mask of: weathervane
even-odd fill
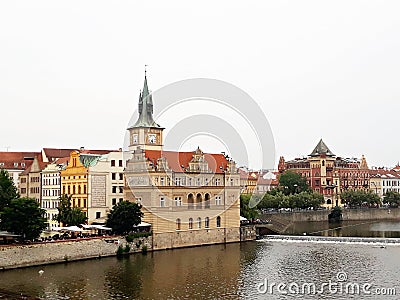
[[[147,66],[149,65],[145,64],[145,77],[147,74]]]

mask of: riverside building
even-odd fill
[[[135,124],[129,127],[129,153],[133,156],[127,162],[125,173],[125,182],[124,199],[142,204],[142,210],[144,214],[143,221],[151,224],[153,232],[153,249],[163,249],[207,244],[235,242],[240,240],[240,176],[234,161],[226,155],[204,153],[199,147],[190,152],[167,151],[163,149],[163,128],[154,121],[152,96],[149,91],[145,75],[144,86],[139,99],[139,117]]]

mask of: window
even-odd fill
[[[18,167],[18,163],[16,161],[14,164],[14,167]]]
[[[123,193],[123,186],[120,186],[119,189],[119,193]]]
[[[101,216],[101,212],[96,212],[96,219],[99,219]]]
[[[115,165],[115,160],[111,160],[111,166],[114,167]]]
[[[112,204],[113,206],[116,205],[116,198],[112,198]]]
[[[175,184],[176,186],[180,186],[181,184],[181,179],[182,178],[179,177],[175,178]]]
[[[116,180],[116,173],[112,173],[112,180]]]
[[[179,219],[176,219],[176,230],[181,230],[181,219],[177,218]]]
[[[123,173],[119,173],[119,180],[123,180]]]
[[[217,205],[221,205],[221,196],[216,196],[215,199],[215,204]]]
[[[160,207],[165,207],[165,198],[164,197],[160,197]]]
[[[119,160],[119,167],[123,167],[123,161],[121,160]]]
[[[216,227],[219,227],[217,228],[221,227],[221,218],[219,215],[216,219]]]
[[[123,202],[123,198],[119,198],[119,203]]]
[[[175,206],[182,206],[182,198],[180,197],[174,197]]]
[[[197,226],[200,230],[201,228],[201,219],[199,216],[197,219]]]
[[[193,229],[193,218],[189,218],[189,226],[188,224],[189,228],[189,229]]]
[[[205,220],[205,228],[209,228],[209,217],[206,217]]]
[[[161,177],[160,180],[160,185],[163,186],[164,186],[164,177]]]
[[[112,193],[116,193],[117,187],[116,186],[112,186]]]

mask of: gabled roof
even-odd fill
[[[175,172],[186,172],[186,170],[189,166],[189,162],[192,160],[194,152],[185,152],[167,151],[149,150],[145,150],[145,157],[149,160],[156,166],[158,158],[164,157],[167,161],[167,165]],[[210,169],[214,173],[223,173],[229,163],[223,154],[212,154],[204,153],[205,159]]]
[[[43,148],[43,152],[45,156],[48,160],[50,162],[55,161],[55,160],[60,158],[69,157],[71,152],[73,151],[77,151],[79,149],[65,149],[47,148]]]
[[[314,157],[322,155],[331,156],[335,156],[330,150],[327,146],[323,141],[322,139],[321,139],[310,155],[310,156]]]
[[[7,169],[23,170],[29,166],[33,161],[34,157],[40,154],[40,152],[0,152],[0,168]]]

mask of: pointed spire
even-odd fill
[[[143,88],[139,96],[139,101],[138,105],[139,117],[135,124],[130,128],[139,127],[156,127],[160,128],[160,125],[159,125],[154,121],[153,116],[153,107],[152,96],[150,92],[149,91],[147,80],[147,71],[145,67],[145,75]]]
[[[327,156],[335,156],[330,150],[327,146],[323,141],[322,138],[309,156],[319,156],[322,154],[326,155]]]

